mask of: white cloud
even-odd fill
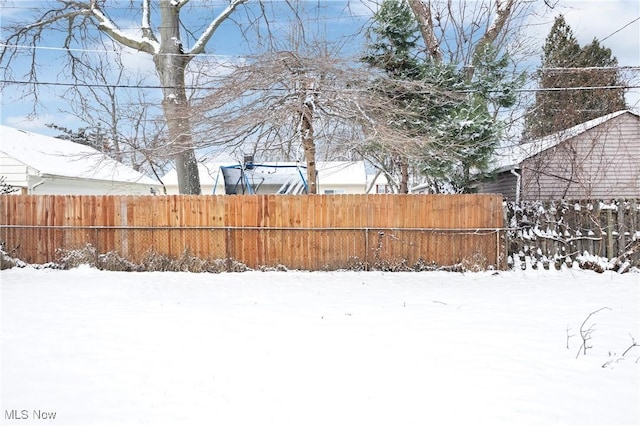
[[[146,53],[135,51],[125,47],[122,52],[122,58],[123,64],[131,76],[132,75],[137,75],[143,77],[151,77],[156,78],[155,65],[152,56]]]
[[[640,66],[640,21],[635,19],[640,18],[640,4],[637,0],[625,1],[568,1],[569,7],[564,14],[567,21],[573,30],[576,37],[581,45],[590,43],[593,39],[604,40],[602,44],[611,49],[621,65],[630,66]]]

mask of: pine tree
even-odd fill
[[[407,3],[402,0],[385,0],[380,6],[373,18],[375,23],[368,31],[367,36],[370,41],[363,61],[386,72],[391,78],[408,79],[414,79],[419,78],[421,71],[421,62],[418,58],[419,50],[418,46],[419,34],[419,27]]]
[[[61,132],[56,138],[69,141],[80,144],[89,146],[97,150],[113,157],[115,157],[112,149],[104,132],[98,127],[93,129],[89,128],[80,128],[77,130],[73,130],[69,128],[51,123],[45,125],[54,130]]]
[[[409,166],[429,181],[434,192],[447,191],[464,191],[469,182],[471,172],[485,169],[499,138],[501,127],[489,110],[489,103],[495,107],[510,107],[515,101],[515,89],[523,82],[521,77],[512,78],[506,71],[509,60],[507,55],[499,53],[491,44],[484,45],[477,53],[472,75],[465,69],[461,69],[437,59],[424,57],[424,49],[419,45],[420,35],[416,19],[405,0],[385,0],[374,18],[374,24],[370,30],[370,43],[363,61],[382,70],[395,82],[403,80],[405,84],[394,84],[386,88],[384,82],[377,84],[376,90],[381,91],[396,103],[405,113],[395,119],[399,130],[411,138],[410,145],[392,146],[390,156],[402,162],[404,172]],[[406,190],[406,185],[400,185],[400,191]],[[407,178],[403,174],[402,183]]]
[[[596,39],[589,45],[581,47],[563,16],[559,14],[546,39],[543,49],[542,65],[538,72],[540,90],[536,95],[535,103],[526,116],[526,134],[527,138],[538,138],[606,114],[626,108],[624,97],[624,89],[616,88],[602,88],[623,86],[617,67],[617,59],[613,57],[611,50],[602,46]]]
[[[617,59],[613,57],[610,49],[600,45],[599,41],[595,37],[592,43],[581,48],[580,63],[582,67],[595,67],[601,69],[596,69],[582,73],[582,78],[580,82],[583,87],[589,85],[595,87],[619,87],[624,85],[617,67],[618,63]],[[590,119],[627,108],[624,96],[624,89],[601,89],[596,97],[592,90],[580,92],[580,103],[584,112],[583,116],[581,121],[586,121]]]
[[[403,80],[414,81],[420,79],[424,73],[423,61],[418,60],[418,54],[419,27],[407,3],[402,0],[384,0],[374,17],[374,24],[369,30],[367,34],[369,41],[366,52],[362,59],[366,63],[385,72],[391,81],[391,85],[387,82],[377,82],[375,90],[379,91],[390,99],[401,109],[411,111],[415,105],[420,105],[422,96],[394,82]],[[409,190],[409,168],[411,147],[397,145],[385,147],[391,160],[391,169],[400,169],[399,192],[406,194]],[[403,117],[394,117],[393,122],[407,134],[420,131],[415,120],[407,120]]]

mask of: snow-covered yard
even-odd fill
[[[2,424],[113,425],[386,425],[554,425],[640,425],[640,346],[630,347],[640,340],[640,274],[594,273],[575,269],[559,271],[538,270],[472,273],[294,272],[255,272],[214,274],[105,272],[83,267],[71,271],[15,269],[1,271]],[[581,330],[590,333],[586,355],[581,352]]]

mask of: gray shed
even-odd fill
[[[494,160],[492,176],[477,182],[475,187],[478,193],[502,193],[505,199],[512,201],[517,200],[592,199],[640,198],[640,115],[627,110],[609,114],[530,142],[506,147],[497,150]]]

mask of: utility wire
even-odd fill
[[[640,66],[592,66],[588,67],[541,67],[540,70],[543,71],[566,71],[571,72],[594,71],[619,70],[627,70],[638,71],[640,70]]]
[[[28,85],[45,86],[70,87],[118,88],[129,89],[175,89],[179,86],[148,85],[126,84],[99,84],[55,82],[48,82],[21,80],[6,80],[2,79],[0,84]],[[527,89],[515,89],[514,92],[521,93],[551,92],[570,91],[597,90],[615,90],[638,89],[640,85],[612,85],[608,86],[590,86],[568,87],[537,88]],[[191,90],[215,90],[219,87],[203,86],[195,86],[185,85],[183,88]],[[327,89],[327,91],[339,92],[343,93],[348,92],[352,92],[369,91],[365,89]],[[475,93],[480,92],[477,90],[453,90],[454,93]],[[489,90],[488,93],[502,93],[502,90]],[[283,91],[288,89],[270,89],[268,90]],[[261,89],[253,89],[258,92]]]
[[[99,53],[116,54],[121,52],[117,50],[96,49],[76,48],[68,48],[48,46],[17,45],[0,43],[0,48],[22,49],[29,50],[42,50],[68,52]],[[582,67],[540,67],[539,71],[588,71],[611,70],[623,70],[640,71],[640,65],[634,65],[632,66],[604,66]],[[197,57],[231,58],[235,58],[239,59],[252,57],[249,55],[214,54],[213,54],[202,53],[197,55]],[[161,55],[171,56],[181,54],[165,53]]]
[[[125,50],[121,51],[115,50],[97,49],[75,48],[68,48],[48,46],[39,46],[17,45],[12,45],[0,43],[0,48],[20,49],[29,50],[39,50],[54,51],[88,53],[117,54],[127,51]],[[212,54],[202,53],[197,55],[197,57],[211,57],[234,58],[242,58],[246,56],[236,55]],[[158,54],[159,55],[165,56],[182,55],[180,54],[166,53]],[[138,53],[139,52],[129,49],[134,53]]]
[[[640,20],[640,17],[636,18],[630,22],[612,33],[600,40],[600,42],[602,42],[606,40],[616,34],[620,32],[629,26],[636,22]]]

